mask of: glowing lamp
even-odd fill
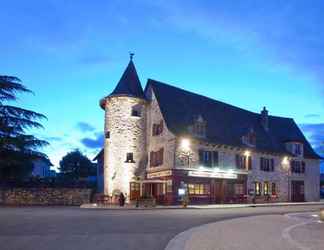
[[[244,153],[245,156],[250,156],[250,151],[248,150],[247,149]]]
[[[184,150],[189,150],[190,148],[190,140],[185,138],[181,140],[181,148]]]

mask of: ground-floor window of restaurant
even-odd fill
[[[244,184],[238,183],[237,182],[234,186],[235,195],[244,195]]]
[[[276,183],[272,183],[272,195],[277,195],[277,192]]]
[[[269,182],[264,182],[264,195],[269,195]]]
[[[261,183],[259,182],[255,182],[255,195],[260,196],[261,194]]]
[[[188,184],[188,189],[189,195],[209,195],[210,193],[210,185],[208,184]]]

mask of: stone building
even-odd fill
[[[105,113],[105,141],[103,155],[104,193],[114,198],[121,192],[127,195],[127,200],[131,201],[143,196],[153,196],[160,204],[175,204],[179,202],[183,191],[188,194],[191,203],[229,203],[252,202],[307,201],[319,201],[320,159],[295,123],[293,119],[274,116],[270,116],[265,108],[258,114],[154,80],[149,79],[143,91],[132,58],[113,92],[99,102]]]

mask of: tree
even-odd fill
[[[73,179],[86,178],[86,177],[96,175],[96,171],[95,164],[94,164],[84,155],[78,150],[78,149],[68,153],[64,156],[60,162],[60,172],[65,176]]]
[[[26,129],[37,128],[44,128],[38,121],[47,117],[39,113],[29,110],[7,104],[17,100],[17,93],[33,93],[24,86],[19,78],[10,76],[4,76],[0,75],[0,179],[15,179],[22,178],[29,174],[32,170],[33,166],[32,161],[38,158],[44,158],[48,159],[46,155],[40,152],[39,148],[49,144],[48,142],[39,139],[32,135],[26,133]]]

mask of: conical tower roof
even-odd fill
[[[117,85],[113,91],[109,96],[127,96],[141,98],[145,99],[144,93],[138,76],[136,70],[135,66],[131,57],[130,61],[122,76]]]

